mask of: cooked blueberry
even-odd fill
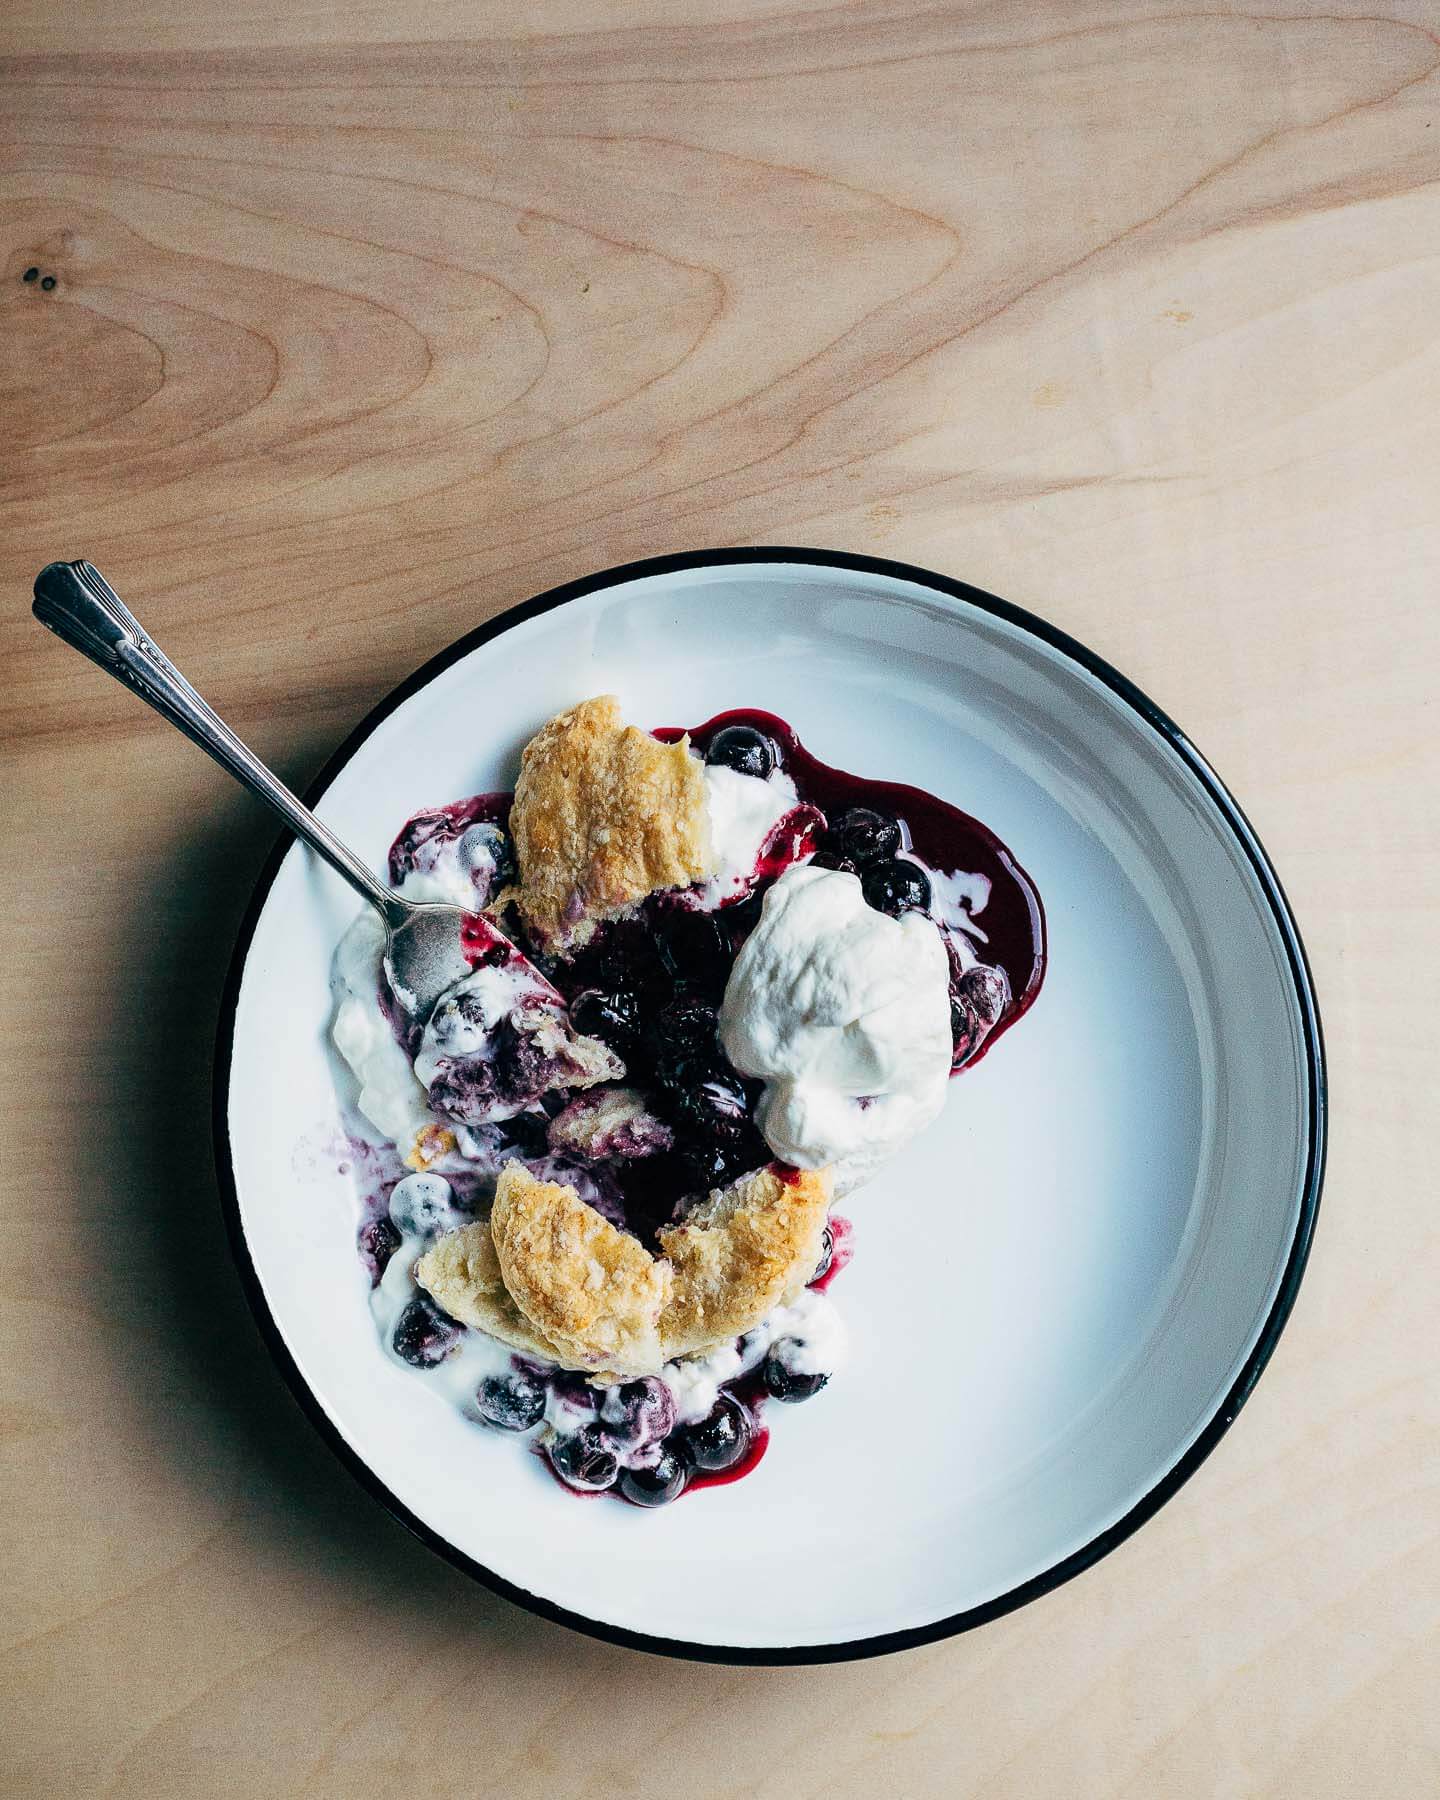
[[[401,1234],[425,1237],[449,1228],[453,1220],[453,1191],[449,1182],[442,1176],[431,1173],[417,1173],[404,1177],[392,1190],[389,1201],[390,1219]]]
[[[722,1395],[715,1408],[706,1419],[688,1428],[678,1436],[681,1452],[693,1467],[704,1472],[717,1473],[729,1470],[743,1460],[752,1445],[753,1427],[749,1413],[731,1395]]]
[[[657,1073],[662,1081],[682,1081],[686,1070],[697,1062],[712,1063],[718,1054],[717,1026],[719,1017],[714,1007],[691,1001],[679,1001],[662,1010],[653,1021],[651,1033]]]
[[[714,735],[705,753],[705,760],[710,764],[730,767],[745,775],[763,778],[768,777],[775,767],[777,760],[776,748],[772,741],[757,730],[747,726],[735,725],[726,727]]]
[[[1011,1000],[1010,983],[1004,971],[996,966],[978,965],[973,967],[962,976],[958,985],[960,994],[969,1002],[981,1022],[990,1027],[997,1023]]]
[[[575,1432],[554,1437],[545,1448],[556,1472],[567,1485],[583,1491],[598,1492],[613,1486],[619,1472],[618,1459],[607,1443],[601,1426],[589,1423]]]
[[[654,942],[641,917],[605,925],[582,954],[584,967],[594,969],[599,978],[594,984],[611,993],[622,989],[630,991],[646,985],[653,971],[655,956]]]
[[[584,1375],[575,1372],[559,1371],[551,1377],[551,1387],[558,1401],[570,1409],[593,1415],[597,1412],[600,1396]]]
[[[420,812],[409,820],[393,843],[388,858],[390,879],[398,886],[416,866],[432,866],[437,852],[429,846],[443,842],[453,833],[453,822],[443,809]]]
[[[860,866],[895,857],[902,849],[902,834],[898,822],[869,808],[853,807],[831,822],[826,839],[826,847]]]
[[[673,1089],[671,1095],[672,1106],[683,1127],[706,1137],[731,1137],[748,1117],[747,1098],[742,1080],[726,1068],[717,1065],[697,1074],[697,1078]]]
[[[909,910],[927,910],[931,900],[931,887],[925,872],[917,865],[905,857],[870,865],[862,874],[862,890],[867,903],[879,911],[895,916]]]
[[[757,886],[744,899],[723,907],[716,917],[728,935],[733,952],[737,952],[747,937],[759,922],[765,893]]]
[[[820,1258],[810,1280],[812,1285],[822,1280],[829,1272],[833,1262],[834,1252],[834,1237],[830,1226],[826,1225],[823,1232],[822,1247]]]
[[[357,1241],[362,1258],[370,1272],[372,1287],[378,1285],[390,1260],[401,1241],[401,1234],[388,1218],[381,1216],[368,1221],[360,1230]]]
[[[513,849],[509,835],[491,823],[479,823],[466,830],[459,841],[458,855],[461,866],[469,873],[480,897],[480,904],[485,904],[513,880],[515,872]]]
[[[638,1449],[667,1437],[675,1425],[675,1405],[673,1395],[665,1382],[652,1377],[621,1384],[608,1390],[601,1406],[601,1420],[609,1440],[621,1449]]]
[[[541,1377],[527,1369],[517,1368],[506,1374],[488,1377],[480,1384],[476,1396],[477,1409],[486,1423],[501,1430],[519,1432],[532,1428],[544,1417],[547,1401],[547,1384]]]
[[[683,1459],[670,1450],[664,1450],[657,1461],[650,1466],[622,1469],[618,1479],[618,1487],[621,1494],[633,1504],[644,1507],[655,1507],[667,1504],[678,1498],[686,1486],[687,1472]]]
[[[858,872],[857,864],[848,857],[833,849],[822,848],[812,856],[809,863],[809,867],[854,874]]]
[[[397,1355],[418,1368],[432,1368],[444,1360],[459,1343],[462,1327],[437,1309],[423,1294],[410,1301],[399,1316],[391,1343]]]
[[[951,1017],[953,1060],[957,1065],[967,1059],[977,1046],[984,1032],[971,1004],[963,995],[951,992]]]
[[[829,1377],[826,1373],[800,1372],[789,1366],[791,1358],[799,1347],[794,1340],[784,1340],[773,1348],[764,1365],[763,1375],[767,1392],[774,1398],[783,1402],[799,1402],[814,1396],[828,1383]]]
[[[635,995],[623,989],[607,991],[591,988],[583,991],[570,1003],[570,1018],[574,1029],[581,1034],[600,1039],[624,1057],[634,1048],[640,1025],[640,1008]]]
[[[741,1174],[762,1166],[769,1152],[755,1150],[749,1143],[748,1134],[744,1141],[719,1139],[695,1140],[685,1143],[680,1152],[682,1175],[688,1193],[702,1194],[728,1186]]]
[[[655,920],[655,947],[658,958],[670,980],[679,987],[702,993],[711,991],[717,1000],[723,992],[734,955],[728,935],[713,913],[672,906],[657,914]]]

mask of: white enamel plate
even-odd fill
[[[855,1258],[831,1290],[851,1329],[851,1362],[812,1402],[771,1409],[772,1443],[755,1473],[653,1512],[568,1496],[515,1441],[472,1425],[381,1352],[357,1255],[355,1179],[332,1148],[342,1119],[327,1043],[330,954],[356,907],[350,891],[297,845],[276,856],[262,878],[236,954],[219,1040],[216,1138],[236,1255],[275,1357],[338,1455],[426,1543],[510,1598],[596,1635],[681,1654],[745,1662],[857,1657],[941,1637],[998,1615],[1086,1567],[1147,1518],[1212,1449],[1263,1368],[1293,1302],[1315,1217],[1323,1162],[1324,1075],[1315,1003],[1295,925],[1266,857],[1232,800],[1180,732],[1112,669],[1038,620],[965,586],[903,566],[797,550],[666,558],[584,581],[508,613],[438,657],[369,717],[321,779],[319,814],[377,868],[398,828],[417,808],[512,784],[519,748],[546,717],[583,697],[613,690],[640,725],[694,724],[735,706],[778,712],[819,759],[854,773],[924,787],[989,824],[1034,878],[1048,914],[1049,968],[1038,1002],[979,1065],[953,1082],[945,1115],[842,1208],[854,1223]]]

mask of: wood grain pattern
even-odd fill
[[[1437,740],[1440,418],[1440,23],[1427,0],[1186,6],[1154,0],[871,0],[820,8],[777,0],[394,0],[12,0],[0,22],[0,626],[6,960],[0,1446],[8,1551],[0,1601],[0,1790],[9,1795],[741,1797],[1420,1796],[1440,1792],[1440,1379],[1436,1376]],[[208,1167],[207,1066],[221,976],[268,826],[200,757],[28,621],[29,580],[52,556],[89,554],[133,597],[177,659],[280,769],[303,781],[376,697],[460,631],[547,584],[638,554],[734,542],[802,542],[892,554],[961,575],[1043,612],[1113,658],[1181,719],[1235,787],[1279,863],[1314,955],[1332,1054],[1336,1134],[1317,1248],[1294,1322],[1241,1423],[1178,1499],[1112,1559],[1045,1601],[967,1638],[869,1666],[756,1674],[674,1666],[585,1642],[494,1602],[408,1540],[315,1444],[259,1347],[227,1261]]]

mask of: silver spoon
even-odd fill
[[[46,627],[137,694],[208,753],[219,764],[279,814],[282,820],[381,914],[387,930],[385,970],[399,1003],[413,1016],[426,1019],[441,994],[470,971],[460,935],[467,916],[460,907],[407,900],[391,891],[261,763],[161,652],[98,571],[86,561],[52,563],[42,570],[34,584],[33,613]]]

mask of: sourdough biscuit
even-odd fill
[[[563,1361],[558,1349],[533,1327],[516,1305],[503,1281],[488,1221],[474,1221],[439,1239],[415,1264],[414,1279],[451,1317],[523,1352],[547,1361]]]
[[[660,1230],[659,1240],[674,1272],[670,1301],[661,1322],[666,1359],[692,1354],[728,1341],[755,1327],[771,1310],[796,1298],[817,1266],[822,1248],[823,1229],[832,1194],[832,1172],[787,1170],[783,1176],[772,1165],[711,1196],[693,1209],[682,1224]]]
[[[567,952],[585,943],[601,920],[618,916],[656,890],[688,886],[711,872],[711,854],[702,764],[688,751],[688,740],[666,746],[638,728],[622,725],[616,697],[604,696],[588,700],[548,721],[524,749],[509,821],[519,869],[518,887],[508,893],[540,943],[551,951]]]
[[[639,1375],[656,1373],[665,1360],[660,1344],[659,1321],[670,1294],[670,1264],[656,1261],[639,1241],[616,1228],[568,1186],[539,1181],[519,1163],[509,1162],[501,1170],[490,1225],[501,1274],[516,1305],[540,1336],[555,1345],[564,1366]]]

